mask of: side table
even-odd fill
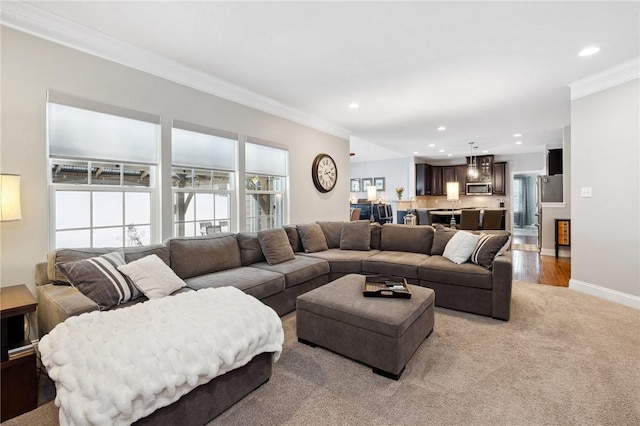
[[[0,421],[4,421],[31,410],[37,408],[38,391],[35,349],[29,340],[29,336],[25,336],[25,314],[36,311],[37,301],[26,286],[26,284],[0,288],[0,310],[2,342],[1,349],[1,370],[0,374],[1,390]]]

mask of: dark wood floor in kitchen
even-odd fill
[[[556,258],[553,256],[544,256],[535,251],[514,250],[512,252],[513,274],[513,279],[526,282],[543,284],[564,287],[568,287],[571,274],[571,267],[570,258]],[[513,244],[530,244],[534,241],[528,241],[526,237],[514,235]]]

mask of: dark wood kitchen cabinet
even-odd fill
[[[426,164],[416,164],[416,196],[420,196],[431,195],[428,191],[428,187],[430,186],[430,166]]]
[[[456,180],[460,183],[459,188],[460,194],[465,194],[466,192],[467,174],[468,170],[468,166],[466,165],[460,165],[455,167],[456,171]]]
[[[431,193],[427,195],[432,195],[437,196],[444,195],[443,186],[444,186],[443,181],[443,167],[439,166],[431,166],[430,192]]]
[[[493,188],[493,195],[506,195],[506,162],[497,162],[492,164],[492,168],[493,182],[492,180]]]

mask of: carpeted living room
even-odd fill
[[[78,424],[291,425],[640,425],[640,65],[640,2],[432,2],[208,2],[0,1],[1,117],[0,172],[0,302],[2,314],[1,422],[2,426]],[[553,179],[561,198],[544,198],[543,185]],[[522,176],[530,177],[528,189],[517,189]]]

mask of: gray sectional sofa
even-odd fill
[[[348,274],[386,274],[404,276],[408,282],[435,289],[435,305],[509,320],[512,277],[511,255],[509,251],[493,259],[489,268],[471,263],[455,264],[442,256],[442,251],[454,232],[443,228],[435,229],[430,226],[380,225],[366,221],[350,222],[321,222],[262,231],[256,234],[244,233],[185,238],[171,238],[161,245],[115,249],[59,249],[48,253],[47,261],[36,265],[35,278],[38,303],[38,321],[40,337],[49,332],[59,323],[72,316],[100,309],[95,302],[71,286],[57,264],[92,258],[121,249],[127,263],[155,254],[171,268],[187,285],[174,293],[211,287],[234,286],[259,299],[272,308],[281,316],[296,309],[296,297]],[[216,378],[192,391],[174,403],[140,420],[135,424],[204,424],[268,380],[272,370],[271,354],[260,354],[246,365]],[[118,309],[148,300],[143,296],[111,308]]]
[[[490,269],[471,263],[456,264],[443,257],[436,247],[444,245],[441,235],[452,231],[419,225],[415,226],[387,224],[383,226],[362,221],[354,222],[326,222],[284,227],[293,254],[290,259],[273,264],[266,261],[264,251],[270,249],[262,245],[258,234],[243,233],[184,238],[171,238],[161,245],[124,248],[125,261],[130,262],[152,254],[158,255],[187,285],[181,292],[209,287],[234,286],[259,299],[272,308],[281,316],[295,309],[297,296],[350,273],[402,275],[410,283],[432,288],[436,291],[436,306],[444,307],[509,320],[512,278],[511,255],[509,251],[497,257]],[[98,309],[95,303],[69,285],[67,279],[55,266],[60,263],[85,259],[116,250],[112,248],[88,249],[58,249],[49,253],[47,261],[36,265],[36,284],[38,303],[38,322],[40,335],[48,333],[55,325],[69,317]],[[147,299],[143,296],[115,308],[121,308]],[[318,234],[318,227],[322,232],[322,238]],[[320,239],[320,246],[313,247]]]

